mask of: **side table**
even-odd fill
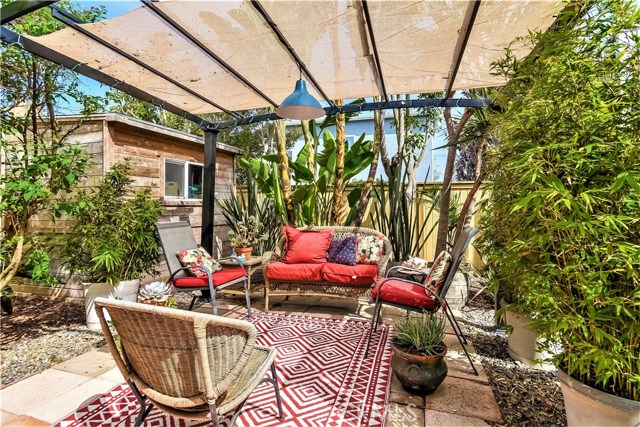
[[[252,274],[257,271],[262,270],[262,255],[257,256],[253,256],[242,264],[247,273],[248,279],[247,287],[249,292],[251,291],[251,280]],[[226,260],[220,260],[219,263],[226,267],[237,267],[238,263],[228,259]],[[244,291],[227,289],[220,292],[235,295],[244,295]]]

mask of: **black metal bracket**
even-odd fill
[[[34,11],[52,4],[60,0],[19,0],[7,4],[0,8],[0,24],[4,25],[14,20]]]

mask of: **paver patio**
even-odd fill
[[[1,408],[0,425],[5,426],[47,426],[65,416],[84,404],[124,381],[107,349],[103,347],[83,354],[0,390]],[[387,419],[387,427],[405,426],[409,427],[436,426],[482,426],[500,420],[500,412],[485,373],[479,361],[475,363],[480,375],[474,376],[453,334],[448,334],[445,341],[449,347],[447,358],[449,373],[443,384],[433,394],[426,397],[416,396],[405,391],[395,377],[392,381]],[[365,303],[327,298],[297,297],[288,300],[276,297],[271,312],[343,319],[370,319],[373,306]],[[220,315],[235,317],[245,312],[242,299],[224,295],[219,301]],[[383,322],[391,322],[405,315],[403,311],[388,307],[383,310]],[[263,310],[263,304],[260,298],[253,298],[252,309]],[[200,312],[210,313],[210,304],[205,304],[195,309]],[[474,355],[473,345],[469,345],[468,350]]]

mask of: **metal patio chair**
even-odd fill
[[[138,401],[140,410],[135,422],[135,427],[141,425],[153,406],[172,416],[192,420],[210,420],[213,426],[218,426],[220,417],[233,413],[230,426],[234,424],[250,394],[261,382],[270,382],[274,387],[279,420],[284,419],[275,364],[276,349],[256,345],[257,331],[253,325],[246,321],[137,303],[101,298],[96,298],[96,309],[100,324],[114,360]],[[104,312],[109,314],[112,326],[120,339],[117,345]],[[268,370],[272,373],[270,378],[265,376]]]
[[[242,283],[245,295],[248,314],[251,317],[251,310],[247,275],[239,258],[235,257],[221,258],[217,260],[229,259],[238,263],[238,268],[225,269],[212,273],[205,267],[183,267],[176,255],[178,251],[198,248],[190,224],[184,220],[176,222],[159,222],[155,225],[160,238],[165,258],[170,274],[169,280],[178,292],[209,291],[214,315],[217,315],[216,292],[236,284]],[[206,272],[206,277],[196,277],[188,275],[188,269],[200,268]],[[198,297],[194,294],[188,310],[192,310]]]
[[[455,244],[451,254],[451,262],[445,280],[437,293],[431,292],[423,280],[415,281],[397,277],[388,277],[395,271],[409,272],[418,276],[426,277],[426,272],[419,270],[413,270],[409,268],[400,266],[389,269],[385,278],[379,280],[372,293],[372,300],[375,304],[365,355],[367,358],[372,333],[377,330],[377,325],[382,320],[380,316],[382,305],[389,305],[409,311],[434,313],[441,309],[446,316],[475,374],[479,375],[465,346],[467,340],[445,298],[460,264],[473,236],[479,231],[473,227],[465,227]]]

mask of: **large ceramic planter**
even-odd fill
[[[432,393],[444,380],[448,372],[448,368],[444,358],[447,351],[446,346],[443,352],[435,356],[428,356],[418,355],[406,352],[398,347],[394,343],[392,346],[393,354],[391,362],[392,370],[405,389],[411,393],[424,395]]]
[[[86,321],[87,327],[91,330],[101,330],[98,317],[95,311],[95,299],[99,297],[124,300],[124,301],[137,302],[140,279],[134,279],[136,280],[121,281],[116,287],[107,283],[82,283],[84,293]],[[106,319],[109,320],[108,314]]]
[[[528,327],[529,319],[525,317],[506,310],[506,323],[512,327],[512,331],[508,338],[508,351],[513,360],[519,361],[528,365],[546,369],[552,369],[552,365],[536,362],[536,359],[546,359],[552,356],[548,353],[539,351],[539,334]]]
[[[640,426],[640,402],[627,399],[603,392],[588,386],[568,376],[565,372],[558,369],[557,373],[564,399],[568,426]]]

